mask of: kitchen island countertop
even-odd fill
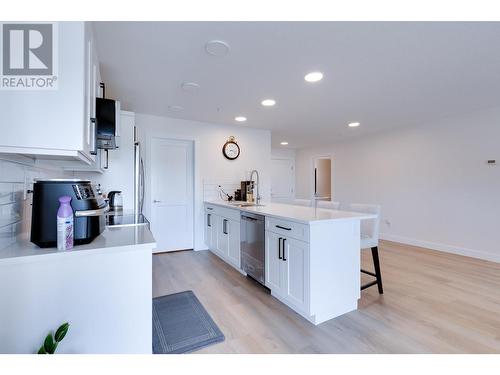
[[[18,236],[17,240],[3,249],[0,249],[0,264],[5,263],[36,260],[48,257],[61,257],[105,252],[138,250],[144,248],[150,249],[156,245],[155,240],[150,230],[145,226],[135,226],[131,227],[106,227],[104,231],[89,244],[80,245],[74,246],[71,250],[60,251],[55,248],[41,248],[29,241],[29,233],[24,233]]]

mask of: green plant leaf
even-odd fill
[[[42,345],[39,350],[37,354],[47,354],[45,350],[44,345]]]
[[[51,354],[54,354],[56,350],[57,346],[58,348],[58,344],[59,343],[55,342],[52,348]]]
[[[44,350],[49,354],[53,354],[54,344],[53,336],[50,332],[45,339],[44,344]]]
[[[55,334],[55,341],[58,342],[62,341],[63,339],[66,335],[68,331],[69,327],[69,323],[65,322],[67,323],[62,324],[57,330]]]

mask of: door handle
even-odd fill
[[[228,220],[226,219],[224,219],[223,222],[223,232],[224,234],[228,234],[227,229],[227,224]]]
[[[281,255],[281,249],[282,245],[281,242],[283,238],[280,237],[279,239],[278,254],[279,259],[281,260],[283,259]]]
[[[283,253],[282,257],[283,261],[287,261],[286,257],[285,259],[286,249],[285,244],[286,238],[283,238],[282,245],[283,249]]]
[[[210,227],[211,227],[211,214],[207,214],[207,226]]]

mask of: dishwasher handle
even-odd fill
[[[256,221],[257,221],[257,219],[252,217],[242,215],[241,218],[245,220]]]

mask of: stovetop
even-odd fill
[[[145,216],[141,214],[138,215],[130,214],[123,215],[122,213],[113,212],[109,212],[106,216],[106,226],[132,226],[147,225],[149,228],[149,222]]]

